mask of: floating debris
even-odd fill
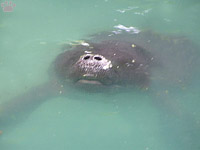
[[[131,45],[133,48],[136,47],[134,44]]]
[[[115,10],[121,13],[124,13],[131,10],[140,8],[136,6],[137,7],[131,7],[129,6],[128,8],[120,9]]]
[[[125,31],[133,34],[137,34],[141,31],[135,27],[132,26],[128,27],[127,27],[123,25],[120,24],[116,26],[113,27],[119,30],[115,31],[112,31],[114,32],[112,33],[119,34],[123,31]]]

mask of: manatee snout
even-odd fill
[[[91,60],[91,62],[100,63],[100,62],[103,58],[103,56],[99,55],[88,54],[83,56],[83,60],[86,62],[90,62]]]
[[[109,83],[108,81],[109,73],[112,67],[112,62],[104,57],[104,56],[97,54],[85,54],[81,56],[80,56],[79,60],[74,64],[73,71],[73,75],[77,76],[77,82],[86,84],[104,84],[105,80],[108,84]]]

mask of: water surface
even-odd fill
[[[101,93],[85,93],[74,89],[67,97],[62,97],[52,98],[45,102],[32,112],[28,118],[19,123],[13,124],[12,127],[4,131],[0,139],[0,150],[24,150],[47,149],[51,150],[58,149],[63,150],[68,149],[75,150],[79,149],[92,150],[130,150],[134,149],[139,150],[198,150],[200,146],[198,141],[200,128],[199,93],[200,88],[198,82],[194,81],[184,90],[168,89],[168,87],[156,87],[157,93],[161,93],[162,96],[155,98],[154,94],[147,92],[136,91],[116,94],[112,95]],[[32,87],[43,83],[48,80],[48,69],[52,62],[58,54],[62,52],[60,48],[63,43],[83,38],[88,35],[104,31],[111,31],[116,28],[113,27],[121,24],[127,27],[133,26],[140,30],[152,30],[161,34],[183,35],[193,41],[198,43],[200,32],[200,2],[196,0],[119,0],[95,0],[75,1],[71,0],[61,1],[17,0],[19,1],[11,1],[17,5],[11,13],[0,11],[0,102],[2,103],[20,94],[25,92]],[[159,99],[168,101],[159,103]]]

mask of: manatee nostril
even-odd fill
[[[101,57],[97,56],[96,56],[93,58],[99,61],[103,60],[102,59]]]
[[[89,56],[85,56],[84,59],[85,60],[89,59],[91,57]]]

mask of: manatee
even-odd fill
[[[199,47],[184,37],[168,36],[164,36],[148,31],[147,31],[136,34],[123,33],[121,34],[115,34],[111,32],[104,32],[90,36],[86,39],[80,42],[73,42],[62,47],[64,51],[56,57],[50,68],[50,81],[41,85],[32,88],[27,92],[12,99],[3,104],[0,105],[1,110],[0,117],[0,126],[4,126],[4,124],[10,124],[13,120],[12,116],[15,115],[16,117],[14,121],[18,120],[17,117],[26,112],[27,115],[43,102],[49,98],[56,96],[68,96],[68,89],[73,88],[83,89],[89,92],[93,90],[102,92],[101,89],[106,89],[105,91],[112,89],[123,89],[127,88],[131,90],[139,89],[147,91],[149,90],[156,93],[156,86],[159,85],[164,90],[168,87],[181,90],[188,86],[191,81],[195,81],[199,76],[198,66],[199,62]]]

